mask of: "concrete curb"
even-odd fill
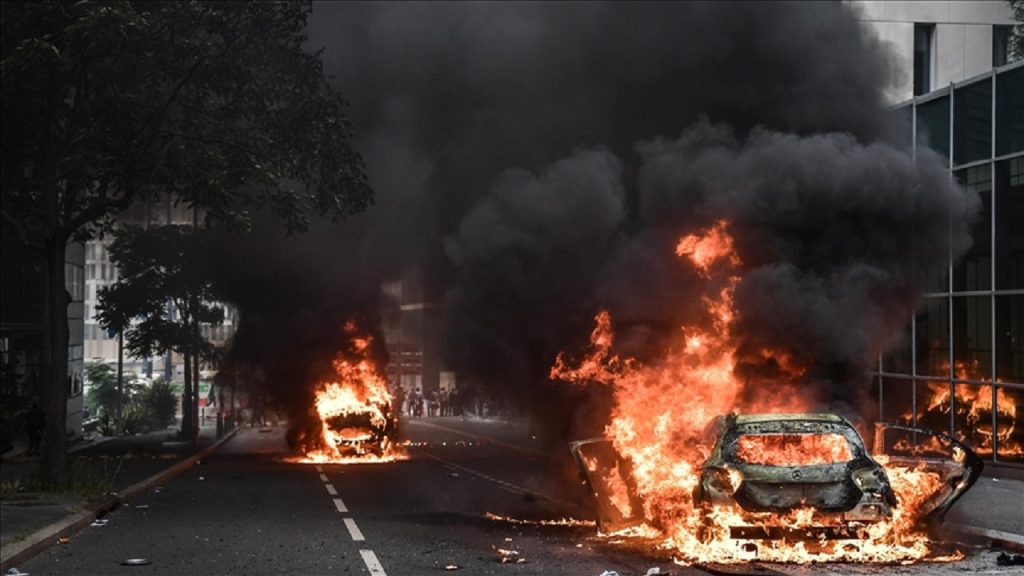
[[[189,469],[197,462],[206,458],[234,436],[241,429],[236,427],[215,443],[199,452],[183,459],[170,467],[107,497],[97,503],[90,505],[87,509],[53,523],[35,532],[22,541],[8,544],[0,552],[0,571],[4,572],[34,557],[58,542],[58,539],[71,536],[92,523],[95,519],[104,515],[117,507],[149,492],[152,488],[169,480]]]
[[[945,522],[942,527],[954,532],[985,539],[996,545],[1000,546],[1004,548],[1019,551],[1024,551],[1024,536],[1012,533],[949,522]]]

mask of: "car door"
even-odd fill
[[[593,438],[570,443],[570,449],[579,470],[581,478],[594,499],[599,530],[603,533],[611,533],[641,524],[643,520],[643,503],[637,495],[628,462],[620,457],[610,441],[604,438]]]
[[[961,496],[976,482],[984,467],[983,461],[976,453],[963,443],[943,433],[918,428],[886,423],[876,423],[873,447],[874,456],[885,466],[899,466],[939,473],[943,485],[926,501],[921,520],[927,527],[932,527],[942,522],[946,513]]]

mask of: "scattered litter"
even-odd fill
[[[28,573],[22,572],[16,567],[12,567],[4,573],[4,576],[28,576]]]
[[[619,576],[619,574],[615,571],[604,571],[598,576]]]
[[[67,537],[60,537],[58,540],[58,544],[65,545],[69,543],[71,540]]]
[[[141,558],[131,558],[133,559],[128,559],[121,562],[121,565],[128,566],[135,566],[148,565],[152,563],[150,560]]]
[[[526,563],[526,559],[520,556],[519,552],[515,550],[502,549],[492,545],[492,547],[497,554],[499,562],[504,564],[509,563],[519,564]],[[510,541],[512,539],[506,539],[506,541]]]
[[[448,571],[455,571],[460,569],[460,566],[452,564],[445,566],[445,570]]]
[[[671,574],[667,572],[661,572],[660,567],[653,567],[649,568],[645,575],[646,576],[668,576]]]
[[[200,476],[199,475],[198,480],[202,481],[206,479],[205,478],[204,476]]]
[[[98,527],[106,526],[109,522],[109,519],[104,519],[96,518],[92,524],[91,522],[91,526]]]
[[[1002,566],[1024,566],[1024,555],[1017,554],[1011,555],[1004,552],[999,554],[997,558],[997,565]]]
[[[142,504],[140,505],[136,505],[135,508],[138,509],[148,509],[150,505],[146,504]]]

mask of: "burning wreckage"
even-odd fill
[[[855,427],[843,417],[831,414],[777,414],[731,415],[716,418],[707,433],[713,437],[711,454],[703,464],[691,501],[701,516],[694,536],[706,545],[721,537],[743,542],[740,549],[756,556],[760,541],[792,541],[828,549],[832,541],[870,540],[878,534],[876,527],[892,521],[901,504],[883,466],[872,457]],[[877,424],[875,450],[886,465],[914,468],[942,478],[941,483],[927,486],[933,492],[912,512],[916,528],[926,529],[942,521],[946,512],[976,481],[984,465],[971,449],[943,434],[901,426]],[[629,464],[614,452],[608,439],[595,438],[571,443],[571,450],[585,484],[595,498],[599,529],[606,533],[625,533],[647,521],[660,528],[658,517],[646,518],[634,514],[644,509]],[[849,553],[857,549],[856,543],[845,542],[841,548]],[[919,440],[912,446],[908,441],[911,437]]]
[[[772,394],[751,394],[751,381],[734,370],[741,359],[749,362],[751,351],[742,351],[732,328],[737,315],[732,302],[741,263],[723,220],[707,230],[680,238],[675,254],[686,258],[710,287],[703,299],[706,320],[682,328],[683,339],[658,362],[648,364],[613,354],[614,333],[609,312],[598,313],[586,356],[574,360],[561,353],[551,370],[551,379],[584,385],[599,384],[610,388],[614,404],[602,437],[573,443],[571,449],[587,487],[595,498],[600,533],[626,543],[635,542],[669,551],[682,564],[759,561],[804,563],[838,561],[881,563],[954,560],[963,554],[944,552],[928,534],[958,498],[977,480],[983,465],[976,452],[949,436],[901,425],[876,424],[870,453],[856,426],[838,415],[814,413],[822,402],[799,387],[806,368],[784,351],[763,348],[752,353],[773,366],[777,377],[756,383],[772,390]]]
[[[369,357],[370,337],[356,335],[357,330],[353,322],[348,322],[344,331],[349,340],[347,353],[340,354],[332,363],[336,378],[318,385],[315,392],[314,405],[306,422],[292,428],[288,434],[289,445],[305,454],[300,462],[317,463],[351,463],[384,462],[404,458],[404,454],[396,444],[398,433],[397,417],[392,407],[392,397],[386,386],[386,380]]]

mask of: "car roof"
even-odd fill
[[[769,422],[824,422],[851,425],[848,420],[836,414],[824,413],[793,413],[789,414],[759,414],[737,415],[735,424],[739,426],[747,424]]]

